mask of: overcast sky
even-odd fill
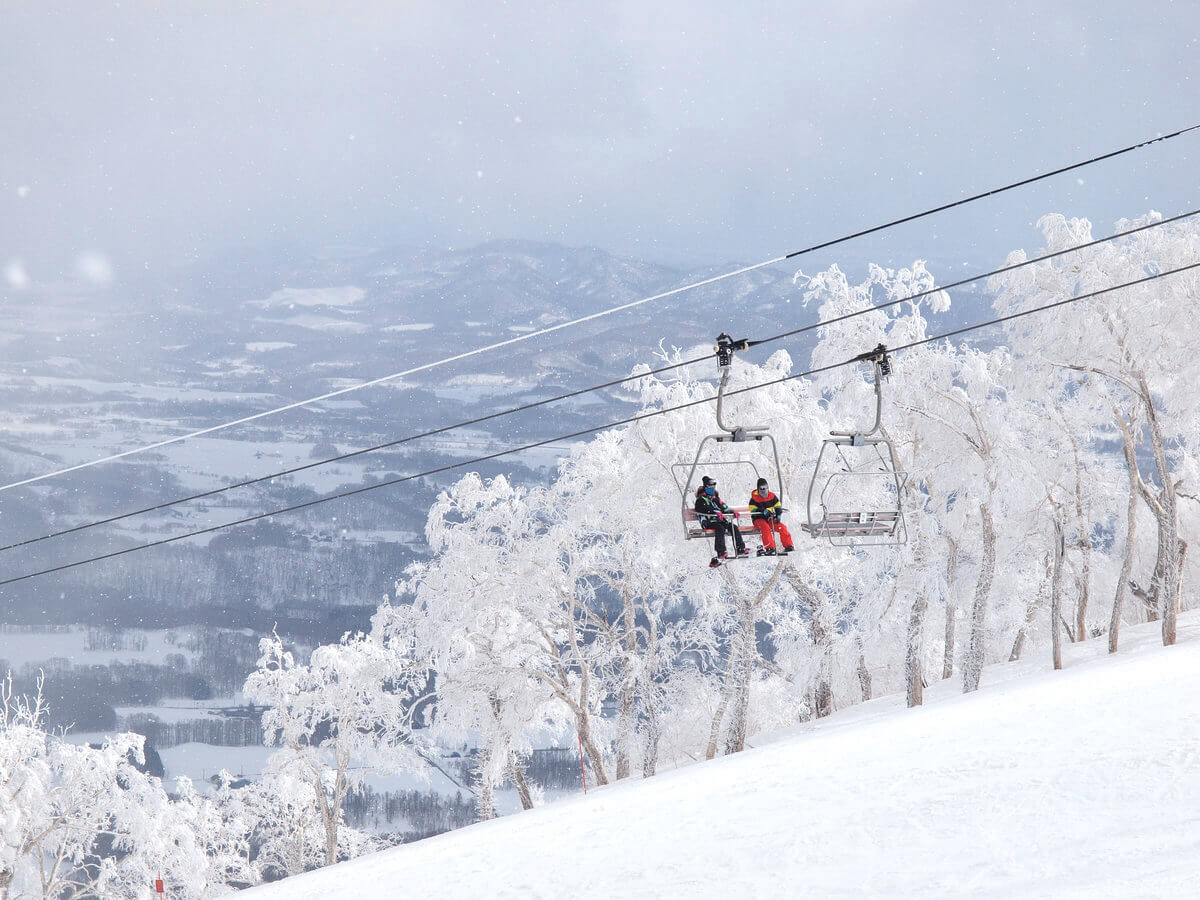
[[[1053,2],[666,2],[516,3],[403,0],[388,3],[62,2],[8,0],[0,25],[0,260],[9,281],[51,281],[77,270],[99,277],[170,265],[234,247],[249,251],[278,244],[461,247],[493,238],[543,239],[694,265],[756,260],[1200,121],[1200,2]],[[994,262],[1008,248],[1037,245],[1030,223],[1043,211],[1092,215],[1103,232],[1117,216],[1196,206],[1200,132],[1004,200],[892,233],[854,253]]]

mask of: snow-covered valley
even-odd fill
[[[806,896],[1139,897],[1187,895],[1200,860],[1200,613],[1181,616],[1178,645],[1163,649],[1157,622],[1126,629],[1119,654],[1108,657],[1103,639],[1067,647],[1064,671],[1052,671],[1048,655],[987,667],[980,692],[962,696],[958,678],[930,687],[924,708],[905,710],[903,695],[884,697],[757,741],[743,753],[621,784],[264,886],[253,896],[294,900],[342,897],[763,897]]]

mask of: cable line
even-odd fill
[[[902,224],[910,222],[991,196],[1075,170],[1134,151],[1159,142],[1169,140],[1200,128],[1200,123],[1171,133],[1147,140],[1098,156],[970,196],[854,233],[837,239],[814,245],[804,249],[787,254],[785,259],[822,249]]]
[[[511,448],[468,460],[462,461],[315,499],[290,506],[68,563],[0,581],[0,587],[89,564],[115,558],[138,551],[168,544],[337,500],[538,448],[557,442],[581,437],[715,401],[715,396],[700,399],[628,417],[600,425]],[[1120,284],[945,332],[890,349],[889,353],[893,354],[944,339],[1153,281],[1172,275],[1200,268],[1200,261]],[[849,359],[727,392],[726,397],[747,393],[794,380],[834,370],[861,362],[861,355]]]
[[[1200,129],[1200,123],[1075,163],[862,230],[663,292],[619,305],[575,319],[398,372],[244,417],[50,472],[1,485],[0,492],[131,456],[215,432],[452,363],[620,312],[772,265],[960,206],[1103,161]]]
[[[18,548],[197,500],[389,448],[489,421],[680,368],[710,359],[711,353],[566,393],[502,410],[482,416],[256,477],[146,507],[1,546],[0,552]],[[786,338],[961,286],[1096,246],[1200,214],[1198,209],[1088,242],[1046,254],[957,281],[761,339],[746,342],[751,347]]]
[[[0,492],[127,457],[191,439],[397,379],[442,366],[548,334],[703,286],[711,284],[782,261],[785,257],[778,257],[623,304],[571,320],[405,370],[223,423],[50,472],[1,485]]]
[[[21,541],[0,547],[1,552],[167,508],[184,503],[218,495],[222,493],[314,468],[401,445],[417,440],[479,424],[494,419],[518,413],[542,406],[676,369],[709,359],[710,355],[705,355],[563,394],[524,404],[482,416],[319,460],[139,509]]]
[[[884,309],[915,300],[988,278],[1020,269],[1029,265],[1063,256],[1071,253],[1107,243],[1121,238],[1176,222],[1200,214],[1200,208],[1101,238],[996,269],[990,272],[973,276],[880,304],[761,339],[747,341],[747,346],[752,347],[792,336],[850,319],[871,311]]]

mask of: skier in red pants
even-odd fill
[[[783,552],[790,552],[794,549],[792,538],[788,529],[781,521],[782,505],[778,497],[768,489],[768,484],[765,478],[759,478],[748,504],[751,514],[752,522],[759,532],[762,540],[762,547],[758,550],[759,555],[773,555],[777,553],[773,532],[777,532],[782,540]]]

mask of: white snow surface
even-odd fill
[[[78,627],[64,632],[0,632],[0,659],[4,664],[0,669],[0,677],[4,676],[8,667],[19,673],[24,666],[47,663],[56,659],[66,660],[76,666],[106,665],[135,663],[164,664],[167,656],[178,653],[191,660],[195,654],[185,646],[191,634],[186,629],[130,630],[123,632],[123,637],[130,642],[130,649],[116,650],[87,650],[88,632],[86,628]],[[141,649],[134,649],[132,642],[139,637],[145,640]]]
[[[741,754],[618,785],[257,888],[262,898],[415,897],[781,897],[785,896],[1126,897],[1191,895],[1200,858],[1200,613],[1181,617],[1178,645],[1161,648],[1157,623],[1125,630],[1119,655],[1106,657],[1104,638],[1066,649],[1066,668],[1054,673],[1040,648],[1036,660],[988,667],[979,693],[962,696],[956,679],[927,690],[925,707],[906,711],[902,697],[886,697],[774,736]]]
[[[252,302],[250,305],[268,309],[280,307],[288,308],[325,306],[340,307],[358,304],[366,295],[366,290],[356,286],[309,288],[283,288],[272,293],[270,297],[263,301]]]
[[[294,348],[296,344],[284,341],[262,341],[258,342],[249,342],[244,345],[246,350],[252,352],[269,352],[278,350]]]

